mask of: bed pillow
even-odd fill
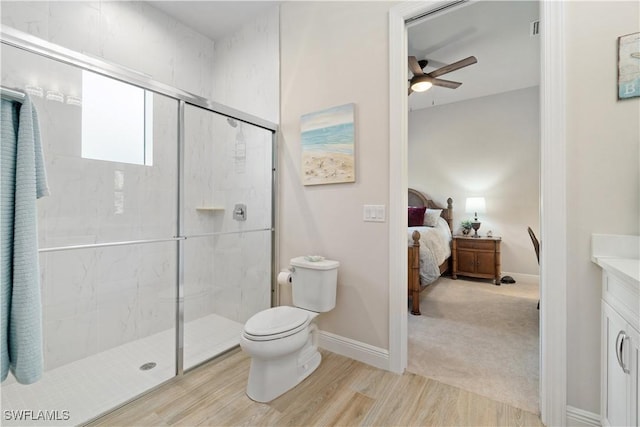
[[[426,207],[413,207],[409,206],[408,209],[408,224],[410,227],[415,226],[422,226],[424,222],[425,218],[425,213]]]
[[[438,222],[438,218],[440,218],[442,211],[442,209],[426,209],[424,216],[424,225],[426,226],[433,227],[437,226]]]

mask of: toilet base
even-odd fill
[[[265,403],[273,400],[296,386],[317,369],[321,362],[321,355],[313,341],[316,334],[315,325],[312,325],[312,331],[302,349],[285,356],[274,359],[261,359],[252,357],[246,394],[249,398],[260,403]]]

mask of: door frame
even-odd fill
[[[567,374],[566,370],[567,350],[566,340],[567,332],[566,304],[567,278],[566,203],[565,42],[564,1],[540,0],[541,42],[540,98],[541,153],[540,174],[540,233],[544,241],[540,253],[540,366],[539,383],[541,420],[545,425],[566,426]],[[406,1],[391,8],[389,14],[389,126],[389,173],[390,177],[389,214],[389,370],[402,374],[407,367],[407,264],[406,215],[408,179],[408,112],[406,79],[408,74],[407,64],[408,46],[406,26],[407,20],[463,3],[464,1],[425,0],[420,2]]]

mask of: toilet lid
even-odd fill
[[[260,312],[251,317],[246,323],[244,329],[245,334],[257,337],[268,337],[282,334],[286,332],[294,330],[305,325],[309,318],[309,312],[298,308],[287,306],[281,306],[268,309]]]

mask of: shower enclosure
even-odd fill
[[[33,385],[18,384],[11,376],[1,384],[3,425],[77,425],[94,418],[238,345],[243,323],[254,314],[272,305],[274,276],[275,125],[109,64],[3,28],[1,86],[28,93],[38,112],[51,196],[38,200],[38,226],[43,315],[44,376]]]

